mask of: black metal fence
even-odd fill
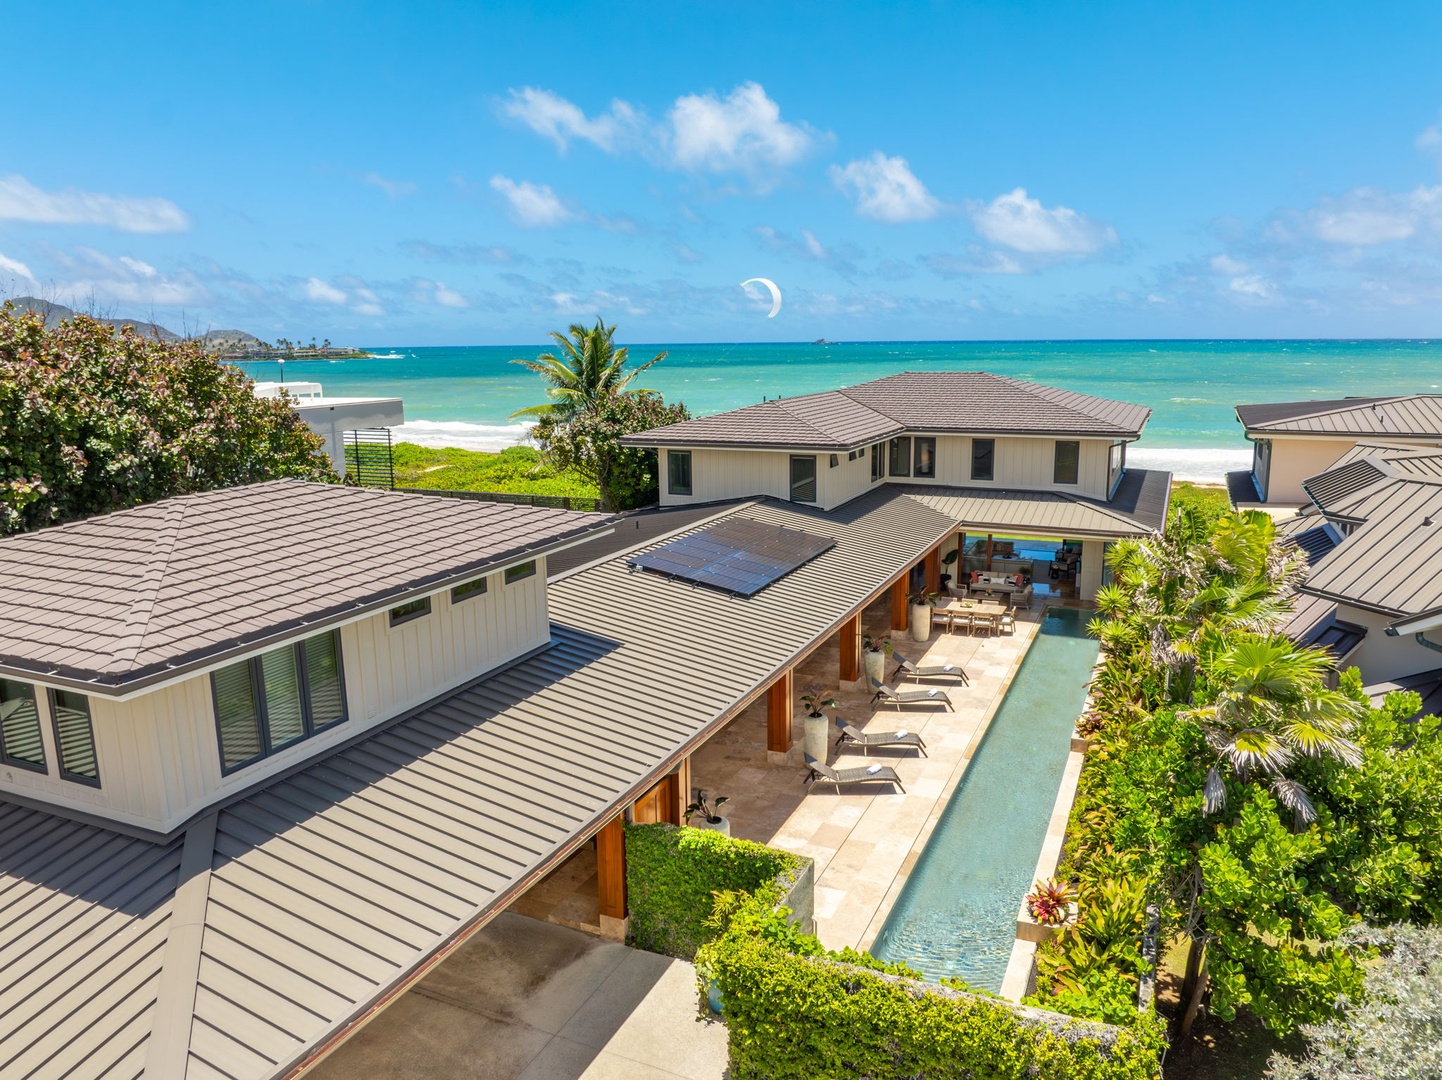
[[[418,494],[493,502],[527,505],[582,512],[596,512],[602,510],[599,499],[585,497],[557,496],[531,494],[442,490],[430,489],[395,488],[395,490]]]
[[[389,488],[394,487],[393,451],[390,430],[385,428],[348,431],[344,433],[344,449],[347,479],[359,485]]]

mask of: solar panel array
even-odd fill
[[[744,517],[733,517],[632,558],[629,562],[630,567],[649,570],[669,577],[711,587],[742,596],[750,596],[833,547],[837,541],[800,530],[764,523]]]

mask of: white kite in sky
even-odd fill
[[[782,301],[781,293],[777,285],[771,280],[759,277],[746,280],[739,284],[744,288],[755,283],[762,285],[770,292],[772,303],[771,309],[767,316],[769,318],[774,318],[781,309]]]

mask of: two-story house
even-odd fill
[[[984,537],[999,536],[1072,541],[1081,553],[1079,568],[1069,565],[1082,598],[1091,598],[1104,579],[1104,544],[1121,537],[1148,535],[1163,525],[1170,491],[1169,473],[1126,468],[1126,446],[1140,437],[1151,411],[1147,408],[982,372],[907,372],[839,390],[774,400],[629,436],[622,442],[659,450],[661,504],[673,506],[760,495],[832,511],[873,490],[894,487],[954,518],[959,532],[974,537],[966,551],[990,551]]]
[[[1352,397],[1339,399],[1236,405],[1235,413],[1253,447],[1252,469],[1228,473],[1227,483],[1232,504],[1238,508],[1307,506],[1309,501],[1302,482],[1328,469],[1359,443],[1380,442],[1398,445],[1442,446],[1442,394],[1418,394],[1388,397]]]

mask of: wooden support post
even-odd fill
[[[607,929],[606,919],[621,921],[627,916],[626,897],[626,879],[624,825],[624,815],[617,814],[599,830],[596,836],[598,898],[603,931]]]
[[[692,761],[689,755],[679,763],[676,774],[676,788],[677,802],[675,810],[675,823],[679,825],[687,824],[685,809],[691,802],[692,786]]]
[[[907,598],[907,574],[903,574],[893,585],[891,591],[891,631],[896,632],[905,632],[909,625],[908,620],[909,616]]]
[[[793,671],[788,668],[766,691],[767,715],[767,754],[787,755],[791,747],[793,711]]]
[[[986,561],[986,568],[989,573],[992,569],[993,547],[993,534],[988,534],[987,538]]]
[[[940,591],[940,548],[933,548],[924,558],[924,590],[930,593],[936,593]]]
[[[840,631],[840,655],[839,680],[843,685],[858,682],[861,678],[861,641],[862,635],[861,612],[843,622]]]

